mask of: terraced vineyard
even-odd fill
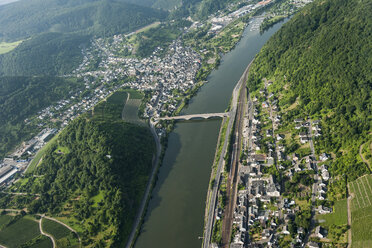
[[[352,197],[351,207],[352,217],[352,248],[367,247],[372,247],[372,230],[370,227],[372,223],[372,175],[365,175],[352,182],[349,183],[349,187]]]

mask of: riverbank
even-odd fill
[[[158,181],[153,189],[140,234],[135,244],[135,248],[156,247],[177,247],[184,248],[201,246],[201,240],[198,240],[203,231],[207,192],[209,185],[207,178],[211,178],[211,169],[216,152],[218,134],[221,128],[221,121],[210,120],[208,121],[192,121],[184,123],[179,122],[173,126],[168,139],[169,145],[166,150],[162,165],[157,175]],[[245,28],[241,39],[232,51],[223,55],[218,69],[212,71],[207,78],[208,82],[198,89],[197,93],[183,108],[180,114],[190,114],[224,112],[231,98],[231,93],[237,82],[249,63],[267,40],[282,24],[278,24],[260,36],[259,30],[250,30],[249,26]]]

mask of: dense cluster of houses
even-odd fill
[[[286,147],[282,141],[286,136],[275,132],[281,126],[281,117],[278,113],[278,100],[273,93],[268,93],[266,88],[271,85],[272,81],[267,81],[264,88],[259,91],[264,98],[260,104],[256,97],[252,103],[252,115],[246,114],[243,124],[243,148],[246,152],[247,156],[239,167],[239,187],[234,216],[234,226],[236,231],[231,244],[232,248],[255,247],[278,247],[280,238],[287,235],[293,235],[291,246],[305,246],[305,239],[308,234],[301,226],[293,234],[288,225],[301,209],[295,200],[283,197],[281,185],[274,176],[267,172],[266,168],[274,166],[291,180],[295,173],[299,173],[303,171],[313,171],[315,182],[312,188],[314,196],[319,200],[326,200],[327,184],[330,177],[327,167],[324,163],[331,156],[323,152],[317,160],[313,154],[302,157],[295,153],[286,155]],[[295,119],[295,130],[301,129],[299,135],[301,144],[308,143],[312,137],[321,135],[320,120],[306,121],[302,119]],[[318,225],[310,236],[322,239],[326,237],[327,231]],[[332,212],[332,208],[320,205],[314,208],[317,214],[327,214]],[[317,242],[307,242],[307,247],[320,247]],[[282,160],[291,166],[285,167],[281,164]],[[267,128],[267,123],[272,123],[272,128]],[[270,138],[266,143],[261,140],[265,138]],[[259,114],[264,110],[266,114]],[[263,146],[267,147],[263,153]]]
[[[131,57],[123,57],[116,55],[122,47],[119,42],[123,42],[129,50],[134,49],[125,43],[124,35],[114,37],[111,43],[99,38],[93,42],[92,52],[86,53],[86,57],[98,54],[102,57],[98,69],[94,71],[90,71],[87,62],[85,62],[86,67],[83,66],[76,70],[78,76],[87,78],[92,77],[96,79],[101,78],[105,81],[130,77],[134,79],[120,85],[143,91],[152,91],[152,97],[146,105],[144,116],[145,118],[158,117],[171,114],[176,109],[179,102],[179,98],[188,90],[195,86],[195,76],[201,65],[201,59],[200,55],[190,48],[182,46],[181,41],[176,39],[169,47],[167,53],[163,58],[160,54],[162,50],[159,46],[151,56],[142,59]]]

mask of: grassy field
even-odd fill
[[[351,202],[352,222],[352,247],[358,248],[361,247],[372,247],[372,227],[371,229],[372,221],[372,175],[367,175],[361,177],[354,181],[349,183],[349,187],[351,194],[353,198]]]
[[[347,199],[343,199],[335,202],[333,212],[329,214],[318,215],[317,214],[316,219],[321,220],[326,220],[320,224],[325,227],[328,227],[332,225],[346,225],[347,223]]]
[[[98,203],[102,201],[104,199],[104,195],[103,191],[100,191],[97,195],[91,198],[91,199],[93,202],[93,207],[98,207]]]
[[[155,28],[159,26],[161,23],[159,22],[155,22],[153,23],[148,25],[136,31],[136,33],[146,32],[147,31],[151,29],[151,28]]]
[[[53,236],[55,239],[58,247],[77,247],[79,246],[79,242],[75,234],[68,229],[62,225],[54,221],[47,219],[43,218],[42,223],[43,231]]]
[[[0,244],[4,245],[9,248],[13,248],[19,247],[23,244],[33,239],[34,239],[40,235],[39,227],[38,223],[29,216],[25,216],[16,221],[8,226],[3,228],[0,232]]]
[[[61,153],[66,155],[66,154],[70,153],[70,151],[68,147],[66,147],[58,146],[56,150],[54,151],[57,153]]]
[[[11,43],[1,42],[0,45],[0,54],[4,54],[8,52],[9,52],[17,47],[22,41],[18,41]]]

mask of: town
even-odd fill
[[[243,141],[243,153],[239,165],[239,190],[235,208],[233,224],[234,234],[231,247],[249,247],[253,245],[263,245],[276,246],[283,240],[291,240],[293,245],[303,243],[310,238],[306,235],[309,227],[305,225],[294,228],[297,216],[303,210],[300,202],[305,202],[308,197],[314,204],[316,200],[324,200],[327,189],[327,181],[330,177],[326,166],[320,162],[331,158],[326,154],[322,154],[317,161],[314,150],[313,138],[321,135],[320,121],[304,120],[295,120],[294,130],[298,130],[298,142],[312,151],[307,154],[288,153],[287,136],[277,132],[282,118],[279,113],[278,100],[273,93],[268,93],[267,89],[273,82],[267,81],[264,89],[260,91],[261,95],[256,97],[251,101],[244,120]],[[199,51],[184,45],[181,36],[171,43],[164,54],[163,48],[157,47],[149,57],[141,58],[133,55],[136,48],[128,42],[128,37],[136,33],[121,34],[108,38],[93,39],[91,47],[82,50],[84,58],[79,67],[74,70],[72,74],[64,77],[75,77],[83,81],[83,85],[75,91],[71,91],[68,97],[40,111],[34,118],[26,119],[26,123],[37,122],[41,131],[34,137],[20,146],[0,164],[0,185],[12,185],[15,173],[25,172],[39,150],[56,134],[78,116],[90,110],[100,101],[119,89],[128,88],[144,92],[150,92],[151,96],[145,104],[142,118],[150,119],[174,115],[192,89],[196,89],[202,85],[195,78],[203,63],[203,54],[209,52],[204,49]],[[209,34],[216,35],[235,20],[271,3],[267,1],[255,4],[248,4],[227,14],[221,13],[212,16],[204,23],[194,22],[189,28],[184,27],[183,34],[210,24]],[[292,195],[284,184],[283,177],[290,183],[301,182],[302,191]],[[311,237],[325,238],[324,230],[317,227]],[[332,212],[331,208],[320,205],[316,209],[317,213],[322,214]],[[216,211],[216,220],[223,218],[223,207],[221,203]],[[257,30],[264,17],[259,17],[251,27]],[[164,135],[165,131],[160,124],[156,129],[159,136]],[[313,242],[309,242],[310,247],[319,247]],[[300,0],[299,5],[304,4]]]
[[[183,46],[182,36],[174,40],[166,49],[165,55],[162,47],[157,47],[149,57],[141,58],[131,55],[135,48],[128,41],[129,37],[137,33],[133,32],[129,34],[121,34],[108,38],[98,38],[92,40],[91,47],[82,49],[83,61],[71,74],[63,76],[67,78],[72,77],[82,81],[82,85],[74,91],[70,91],[68,96],[38,112],[38,115],[24,120],[27,125],[35,124],[40,129],[39,133],[29,140],[22,143],[13,153],[8,155],[0,164],[1,174],[0,185],[11,185],[17,172],[25,172],[37,153],[51,137],[68,125],[68,123],[80,115],[92,109],[97,103],[116,91],[123,88],[129,88],[144,92],[150,92],[151,96],[145,104],[145,109],[142,118],[149,119],[172,115],[178,108],[182,108],[182,102],[192,89],[196,89],[201,86],[201,82],[196,82],[195,76],[201,67],[203,60],[202,56],[206,51],[196,51],[192,48]],[[243,7],[229,14],[221,13],[217,16],[213,15],[203,23],[195,22],[189,27],[184,27],[183,34],[211,23],[210,32],[215,34],[230,23],[255,9],[264,6],[260,4],[253,5],[246,1]],[[165,129],[159,124],[157,129],[158,135],[165,135]],[[214,25],[219,25],[220,28],[216,29]]]
[[[327,240],[327,231],[319,226],[314,227],[310,224],[315,215],[331,213],[333,209],[322,204],[326,198],[328,181],[330,177],[327,167],[323,162],[331,159],[330,155],[324,153],[317,156],[314,149],[314,139],[322,135],[320,120],[310,120],[296,119],[291,123],[285,123],[290,126],[290,131],[282,125],[285,112],[280,110],[278,96],[267,90],[274,82],[264,79],[265,85],[254,98],[247,103],[247,110],[244,117],[243,134],[243,153],[240,159],[239,168],[239,179],[238,193],[235,204],[233,231],[233,237],[231,247],[237,248],[250,247],[302,247],[306,245],[311,248],[320,247],[319,241]],[[223,209],[218,209],[218,218],[222,218]],[[215,247],[219,246],[215,243]]]

